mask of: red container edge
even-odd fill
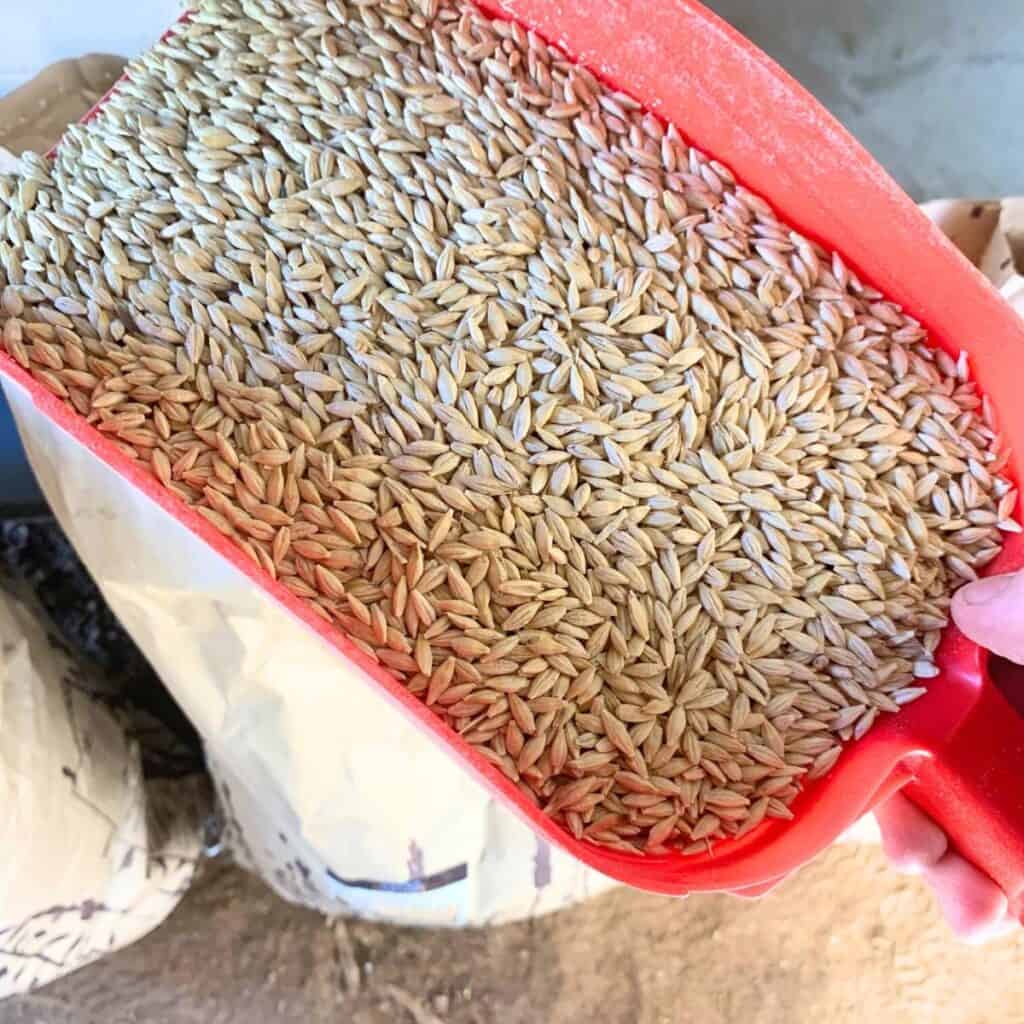
[[[999,411],[1005,437],[1024,439],[1024,404],[1016,398],[1014,345],[1024,354],[1024,324],[862,148],[814,99],[750,42],[694,0],[507,0],[503,5],[487,0],[480,5],[494,16],[516,19],[679,128],[684,136],[727,165],[744,185],[769,200],[788,224],[842,256],[853,269],[920,320],[943,349],[969,351],[974,377]],[[29,392],[35,404],[51,419],[195,534],[375,681],[410,719],[426,730],[549,841],[595,869],[638,888],[669,894],[714,890],[757,891],[802,865],[881,799],[908,782],[920,804],[941,817],[944,804],[927,796],[928,766],[940,765],[972,711],[983,705],[982,723],[998,719],[1004,748],[1024,752],[1019,716],[985,677],[983,654],[950,627],[938,655],[943,674],[928,695],[877,725],[865,739],[851,746],[825,780],[809,784],[793,804],[794,823],[768,822],[740,840],[729,840],[702,855],[628,855],[576,840],[523,797],[517,788],[384,670],[281,585],[269,578],[197,513],[179,501],[1,352],[0,370]],[[988,830],[963,813],[949,831],[978,863],[1012,854],[1020,863],[1001,871],[1019,914],[1024,877],[1024,808],[1012,807]],[[976,755],[959,749],[945,783],[977,775]],[[992,567],[997,572],[1024,565],[1024,545],[1013,542]],[[989,769],[981,782],[988,796],[1003,791]],[[1014,480],[1021,480],[1022,450],[1010,462]],[[1004,849],[1019,837],[1022,849]]]

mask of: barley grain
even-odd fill
[[[69,132],[51,165],[30,154],[0,188],[6,234],[0,284],[2,348],[261,565],[399,678],[527,795],[576,835],[631,852],[675,847],[692,854],[788,812],[802,780],[820,777],[876,719],[923,695],[952,590],[995,557],[1016,508],[988,403],[975,394],[966,362],[928,348],[921,328],[734,182],[730,173],[535,38],[458,0],[373,4],[213,0],[142,59],[96,119]]]

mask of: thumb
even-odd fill
[[[967,637],[996,654],[1017,663],[1024,664],[1024,571],[987,577],[960,588],[954,595],[952,603],[952,616],[958,627]]]

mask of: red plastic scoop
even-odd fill
[[[1024,409],[1017,367],[1024,354],[1024,324],[858,144],[810,96],[754,46],[693,0],[508,0],[504,5],[488,0],[482,5],[495,16],[516,18],[681,129],[686,137],[731,168],[745,185],[767,198],[789,224],[842,255],[850,266],[925,324],[935,342],[954,354],[966,349],[978,384],[1000,413],[1002,432],[1018,449],[1009,471],[1019,481],[1024,463]],[[900,787],[941,824],[962,853],[1002,884],[1017,918],[1024,908],[1024,722],[1000,688],[1002,682],[1024,707],[1024,670],[1007,666],[993,682],[985,653],[950,627],[936,656],[941,670],[924,697],[874,727],[865,739],[850,745],[828,777],[808,785],[792,805],[793,822],[769,821],[739,840],[723,841],[707,854],[628,855],[577,841],[521,796],[518,790],[392,678],[280,586],[265,576],[195,512],[186,508],[2,354],[0,369],[28,390],[43,411],[210,545],[374,679],[420,727],[428,731],[545,837],[599,871],[637,887],[670,894],[712,890],[756,891],[810,859],[866,811]],[[992,571],[1004,571],[1024,565],[1024,546],[1013,537]]]

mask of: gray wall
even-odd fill
[[[981,197],[1024,193],[1024,0],[979,0],[975,5],[959,0],[703,0],[709,6],[762,47],[817,96],[887,168],[916,200],[958,195]]]

